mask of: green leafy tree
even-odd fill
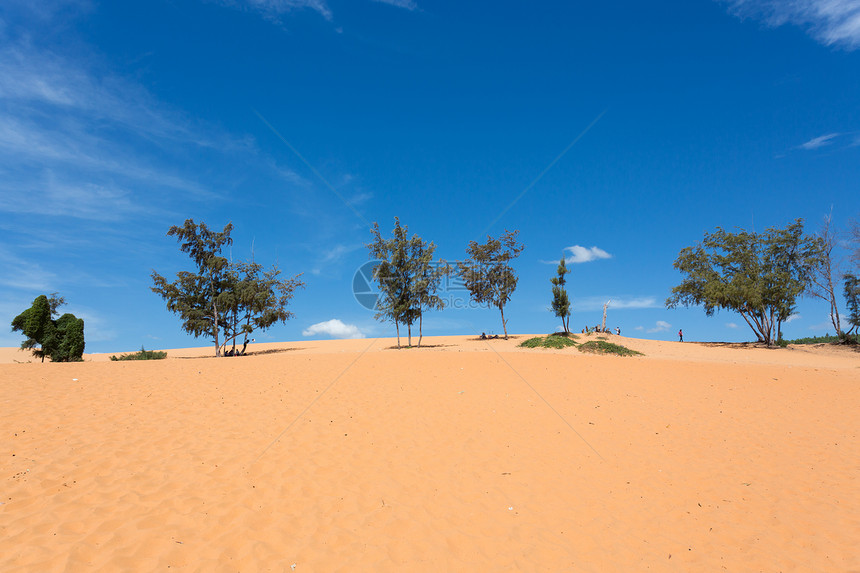
[[[285,310],[295,288],[305,285],[296,278],[279,282],[277,269],[265,272],[253,263],[232,263],[221,254],[224,247],[233,244],[230,235],[233,225],[228,223],[221,232],[212,231],[203,223],[197,224],[190,218],[182,226],[172,226],[166,235],[176,237],[180,244],[180,250],[188,254],[197,267],[197,272],[179,271],[175,281],[169,282],[156,271],[152,271],[154,286],[150,289],[166,301],[168,310],[180,315],[183,330],[195,337],[204,336],[213,339],[216,356],[221,356],[228,340],[233,340],[242,333],[250,333],[256,328],[264,329],[279,321],[285,321],[293,315]]]
[[[702,305],[710,317],[719,308],[738,312],[756,334],[759,341],[772,345],[781,338],[781,325],[794,311],[797,299],[810,286],[812,269],[820,262],[821,246],[817,239],[803,235],[803,221],[799,219],[783,229],[771,228],[762,233],[743,231],[731,233],[719,228],[713,233],[706,233],[702,243],[682,250],[674,264],[675,268],[685,275],[683,282],[672,289],[672,295],[666,301],[666,307]]]
[[[553,299],[552,302],[552,308],[554,315],[562,320],[562,324],[565,334],[570,334],[569,323],[571,313],[569,297],[565,287],[566,282],[565,275],[571,272],[567,269],[565,259],[562,257],[557,269],[557,276],[550,279],[552,286]]]
[[[43,362],[47,356],[54,362],[80,361],[85,347],[84,334],[84,321],[69,313],[62,315],[58,320],[54,320],[60,306],[65,305],[65,299],[54,292],[50,297],[42,294],[34,300],[32,306],[14,318],[12,322],[12,330],[22,332],[27,338],[21,345],[21,349],[30,350]]]
[[[411,328],[417,319],[419,326],[419,347],[423,336],[423,314],[425,310],[444,308],[444,300],[436,295],[442,278],[448,270],[444,262],[433,262],[433,256],[436,247],[432,242],[428,243],[416,235],[409,237],[407,226],[401,224],[396,216],[392,238],[383,238],[377,222],[371,228],[372,240],[367,246],[370,258],[379,260],[373,277],[380,290],[376,316],[376,320],[389,320],[395,323],[398,348],[400,348],[400,324],[407,325],[408,346],[411,346]]]
[[[420,347],[423,336],[423,315],[426,310],[443,310],[446,302],[436,294],[444,277],[448,275],[450,269],[444,261],[434,261],[433,257],[436,247],[433,242],[427,243],[416,236],[410,240],[411,252],[411,259],[414,270],[414,280],[411,286],[411,299],[418,311],[419,332],[418,347]]]
[[[84,331],[84,320],[80,319],[69,313],[64,313],[56,322],[56,328],[59,338],[55,352],[51,357],[51,361],[61,362],[81,360],[85,346]]]
[[[224,339],[221,351],[226,351],[227,344],[232,343],[232,354],[244,354],[250,334],[257,330],[264,330],[279,322],[284,322],[295,315],[285,309],[294,295],[295,289],[306,286],[299,279],[300,275],[286,280],[279,279],[280,271],[276,266],[267,271],[260,263],[239,261],[230,265],[227,284],[228,288],[223,298],[225,317],[223,324]],[[244,345],[241,352],[236,351],[236,339],[244,334]]]
[[[471,297],[476,303],[498,308],[500,310],[505,339],[508,338],[504,309],[516,288],[518,280],[516,273],[510,263],[514,259],[519,256],[524,247],[517,242],[518,231],[506,231],[498,239],[488,235],[486,243],[481,244],[471,240],[467,248],[467,260],[458,263],[458,270]]]
[[[846,300],[847,306],[849,313],[845,320],[852,326],[845,334],[850,334],[856,331],[860,331],[860,278],[850,273],[844,274],[844,289],[843,293]]]
[[[374,269],[373,279],[378,285],[380,293],[376,306],[375,319],[391,321],[395,324],[398,348],[400,348],[400,323],[411,320],[409,309],[409,289],[408,250],[406,244],[407,228],[400,225],[399,218],[395,218],[395,226],[392,239],[382,238],[378,223],[374,223],[371,230],[372,240],[367,246],[370,258],[380,261]]]

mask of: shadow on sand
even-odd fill
[[[255,351],[249,351],[242,355],[217,357],[212,355],[200,356],[170,356],[170,358],[180,359],[223,358],[230,358],[254,356],[289,352],[299,350],[301,348],[277,348],[275,349],[270,349]]]

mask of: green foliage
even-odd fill
[[[578,349],[582,352],[601,354],[611,354],[619,356],[642,356],[643,354],[620,345],[601,340],[594,340],[583,343]]]
[[[178,237],[181,251],[187,253],[197,267],[196,272],[180,271],[175,281],[169,282],[154,270],[151,275],[155,285],[150,289],[166,301],[168,310],[180,315],[183,330],[195,337],[205,336],[213,339],[216,356],[220,356],[230,341],[234,342],[240,334],[248,335],[256,329],[264,330],[279,321],[285,321],[294,315],[285,309],[296,288],[305,286],[297,276],[287,280],[279,280],[280,271],[276,268],[266,272],[259,264],[243,262],[232,263],[221,255],[223,248],[232,244],[230,234],[234,226],[227,224],[221,232],[213,232],[203,223],[197,224],[189,218],[182,227],[172,226],[166,235]]]
[[[565,275],[571,272],[567,269],[564,257],[562,257],[557,268],[557,276],[550,279],[552,286],[553,299],[552,302],[552,309],[555,316],[561,319],[565,334],[569,333],[570,308],[570,302],[565,286],[566,282]]]
[[[573,335],[550,335],[543,337],[536,337],[528,339],[519,344],[520,347],[531,348],[545,348],[562,349],[568,347],[573,347],[577,346],[576,337]]]
[[[82,355],[85,347],[84,330],[84,323],[83,319],[79,319],[69,313],[65,313],[56,321],[56,326],[59,339],[56,351],[52,356],[50,360],[59,362],[72,361],[78,361],[82,359]]]
[[[772,346],[780,337],[782,324],[794,311],[796,300],[810,286],[812,270],[820,263],[822,245],[820,240],[803,235],[803,221],[799,219],[784,229],[770,228],[762,233],[742,231],[731,233],[719,228],[713,233],[706,233],[702,243],[682,250],[673,266],[685,275],[681,285],[672,288],[672,296],[666,300],[666,307],[702,305],[709,316],[719,309],[731,310],[739,313],[756,334],[760,341]]]
[[[510,262],[520,255],[524,247],[517,242],[518,231],[506,231],[499,238],[487,237],[487,242],[482,244],[472,241],[468,244],[466,261],[458,263],[458,271],[470,293],[471,297],[476,303],[499,308],[506,340],[508,337],[506,326],[507,322],[504,317],[504,307],[509,301],[517,286],[518,278]]]
[[[122,354],[118,356],[114,355],[110,356],[110,361],[148,360],[156,360],[165,359],[167,356],[167,352],[163,351],[146,351],[142,345],[140,352]]]
[[[416,235],[408,237],[408,227],[400,224],[399,218],[395,217],[395,225],[392,239],[382,238],[378,223],[374,223],[372,230],[373,240],[367,246],[370,258],[380,261],[375,269],[373,278],[379,285],[380,295],[377,305],[376,320],[389,320],[395,323],[399,348],[400,344],[399,325],[406,324],[408,331],[408,345],[411,346],[411,328],[417,319],[419,326],[419,348],[421,343],[424,311],[433,309],[442,310],[446,303],[437,294],[442,278],[448,274],[448,265],[442,261],[434,262],[433,257],[436,247],[434,243],[428,243]]]
[[[844,289],[843,293],[846,300],[846,304],[849,312],[846,318],[851,327],[846,333],[850,333],[856,330],[860,331],[860,278],[852,274],[848,273],[844,275]]]
[[[57,320],[53,319],[59,307],[65,304],[65,299],[53,293],[50,298],[42,294],[34,300],[32,306],[13,319],[12,330],[22,332],[27,338],[21,345],[21,349],[32,350],[33,354],[44,362],[44,358],[48,357],[54,362],[80,361],[85,347],[84,332],[84,321],[69,313],[64,314]]]
[[[224,339],[222,350],[232,341],[234,347],[239,336],[244,335],[246,340],[254,330],[264,330],[278,322],[284,322],[294,316],[292,312],[287,311],[286,307],[293,296],[295,289],[305,286],[297,276],[287,280],[279,280],[280,271],[276,266],[267,271],[259,263],[238,261],[230,264],[227,274],[229,288],[225,291],[219,302],[224,314],[223,327]]]
[[[789,344],[795,345],[812,344],[816,344],[837,342],[840,340],[838,336],[826,334],[822,336],[804,337],[786,341],[788,345]]]

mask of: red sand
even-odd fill
[[[106,355],[87,355],[83,364],[13,363],[31,357],[10,349],[0,350],[0,571],[178,570],[187,571],[291,571],[500,570],[551,571],[860,571],[860,498],[858,428],[860,397],[860,352],[827,348],[760,349],[612,338],[647,355],[637,358],[586,355],[574,350],[526,350],[515,346],[523,339],[482,341],[458,337],[424,339],[433,348],[394,350],[392,339],[287,343],[254,348],[285,351],[235,358],[209,359],[210,348],[171,351],[164,361],[109,362]]]

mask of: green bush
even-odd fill
[[[118,356],[114,355],[110,356],[110,361],[144,360],[154,360],[165,359],[167,356],[167,352],[161,351],[146,351],[142,345],[140,352],[123,354]]]
[[[582,352],[601,354],[611,354],[621,356],[642,356],[643,354],[620,345],[600,340],[592,340],[594,341],[589,341],[579,346],[579,350]]]
[[[519,346],[527,348],[545,348],[562,349],[566,347],[577,346],[574,335],[566,335],[562,333],[541,337],[535,337],[522,342]]]

